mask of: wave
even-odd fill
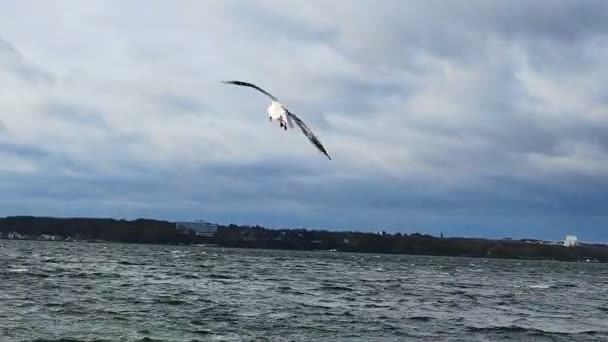
[[[277,288],[276,286],[276,291],[280,293],[285,293],[299,295],[304,295],[311,294],[288,286],[278,286]]]
[[[209,277],[208,278],[224,280],[230,280],[235,279],[232,277],[227,275],[212,273],[205,276]]]
[[[209,335],[214,333],[209,329],[200,329],[198,330],[194,330],[193,333],[201,335]]]
[[[194,274],[184,274],[182,277],[186,279],[200,279],[200,277]]]
[[[166,298],[168,299],[157,299],[153,302],[157,304],[176,305],[185,305],[190,304],[187,302],[182,300],[176,299],[170,299]]]
[[[28,341],[29,342],[108,342],[111,340],[103,340],[99,339],[91,340],[84,340],[68,338],[48,339],[40,338],[36,339]]]
[[[368,308],[390,308],[393,306],[389,304],[383,304],[371,303],[367,303],[363,305],[363,307]]]
[[[142,265],[146,265],[144,264],[128,261],[120,261],[116,264],[123,265],[135,265],[133,266]]]
[[[414,316],[406,318],[410,320],[417,321],[426,322],[434,320],[434,318],[433,317],[425,316]]]
[[[45,273],[35,272],[30,271],[30,269],[24,268],[17,268],[15,269],[9,269],[5,271],[4,272],[0,271],[0,275],[5,274],[9,277],[16,278],[20,278],[24,276],[43,278],[49,278],[51,275]]]
[[[505,333],[510,332],[519,333],[534,332],[538,332],[543,333],[543,330],[534,329],[530,329],[514,325],[509,326],[505,326],[485,327],[467,327],[467,330],[472,332],[491,333]]]
[[[445,286],[450,288],[454,287],[456,288],[465,289],[480,288],[485,286],[487,286],[481,283],[469,283],[461,282],[447,281],[443,281],[445,282],[440,282],[440,285]]]
[[[488,333],[522,333],[536,335],[592,335],[603,334],[603,332],[594,330],[590,330],[567,332],[555,332],[534,328],[527,328],[515,325],[509,326],[482,327],[467,327],[467,330],[471,332]]]
[[[353,291],[352,288],[342,286],[334,285],[324,285],[319,288],[319,289],[325,291],[332,291],[345,292],[349,292]]]

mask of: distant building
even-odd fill
[[[7,236],[8,239],[22,239],[25,237],[16,232],[9,232]]]
[[[251,231],[246,231],[248,232],[241,232],[240,236],[243,241],[256,241],[256,236],[255,232]]]
[[[281,232],[279,235],[273,238],[274,241],[284,241],[286,238],[286,232]]]
[[[40,240],[57,241],[61,239],[61,237],[60,236],[45,234],[41,234],[39,238]]]
[[[196,221],[192,222],[176,222],[176,232],[179,234],[191,234],[199,236],[214,236],[217,231],[218,227],[216,224],[209,223],[204,221]]]
[[[566,247],[573,247],[577,245],[577,236],[569,235],[565,238],[564,245]]]

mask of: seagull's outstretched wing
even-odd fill
[[[222,83],[231,84],[242,86],[250,87],[255,89],[270,97],[273,101],[279,102],[277,98],[261,88],[251,83],[239,81],[235,81],[233,80],[231,81],[221,81]]]
[[[289,111],[287,111],[288,116],[295,121],[295,122],[300,128],[303,133],[311,142],[316,148],[324,154],[331,160],[331,158],[324,147],[321,142],[312,132],[304,122],[297,116]]]

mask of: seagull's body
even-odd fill
[[[316,148],[331,160],[331,158],[320,141],[300,118],[291,112],[275,97],[261,88],[251,83],[239,81],[222,81],[223,83],[251,87],[261,92],[271,98],[271,103],[267,110],[269,117],[269,122],[278,121],[281,128],[286,131],[290,128],[294,128],[294,120],[303,133],[311,142]]]
[[[272,100],[271,104],[267,110],[271,122],[274,120],[279,121],[281,128],[287,130],[288,126],[291,128],[295,128],[289,114],[288,110],[286,110],[282,104],[277,101]]]

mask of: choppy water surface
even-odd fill
[[[0,341],[66,340],[75,341],[151,341],[223,340],[228,341],[418,341],[489,341],[512,340],[550,341],[608,341],[608,265],[595,264],[327,253],[253,250],[165,246],[14,241],[0,240]]]

